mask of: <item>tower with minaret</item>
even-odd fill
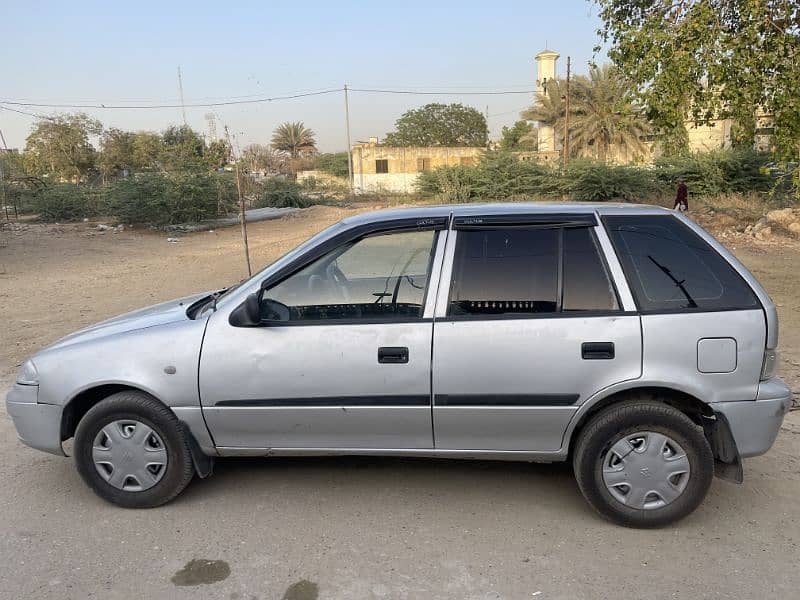
[[[556,63],[560,55],[553,50],[545,49],[537,54],[535,58],[537,65],[536,94],[539,96],[552,92],[552,88],[548,90],[548,82],[556,79]],[[539,152],[552,152],[556,150],[555,132],[553,127],[544,125],[540,123],[538,129],[538,135],[537,139]]]

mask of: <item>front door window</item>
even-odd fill
[[[359,319],[415,320],[422,317],[423,308],[436,231],[426,230],[369,236],[331,251],[263,293],[265,310],[269,310],[269,301],[278,302],[289,308],[289,321],[318,321]]]

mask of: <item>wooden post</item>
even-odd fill
[[[570,105],[570,79],[571,59],[568,55],[567,59],[566,78],[565,118],[564,127],[564,134],[563,151],[564,155],[563,160],[563,167],[566,169],[569,158],[569,127]]]
[[[239,202],[239,214],[242,237],[248,273],[248,277],[252,276],[251,262],[250,259],[247,232],[245,208],[245,203],[241,188],[241,178],[239,161],[238,157],[234,154],[234,160],[238,198]],[[233,155],[233,147],[227,125],[224,127],[227,140]]]
[[[347,84],[344,84],[345,115],[346,121],[347,152],[348,162],[348,179],[350,191],[350,199],[352,200],[354,196],[354,180],[353,176],[352,153],[350,126],[349,106],[348,89]]]

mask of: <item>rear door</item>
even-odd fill
[[[608,243],[593,214],[582,214],[517,216],[513,219],[486,217],[455,218],[448,244],[436,312],[433,349],[433,412],[435,447],[445,449],[552,451],[561,448],[563,433],[579,405],[592,395],[610,385],[641,376],[641,333],[639,315],[622,309],[597,237]]]

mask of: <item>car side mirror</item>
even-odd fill
[[[266,321],[268,325],[271,322],[282,322],[289,321],[291,317],[290,310],[288,306],[278,301],[264,297],[260,305],[262,321]]]
[[[261,321],[261,306],[260,293],[253,293],[248,295],[244,302],[234,309],[229,316],[229,324],[235,327],[254,327],[260,325]]]

